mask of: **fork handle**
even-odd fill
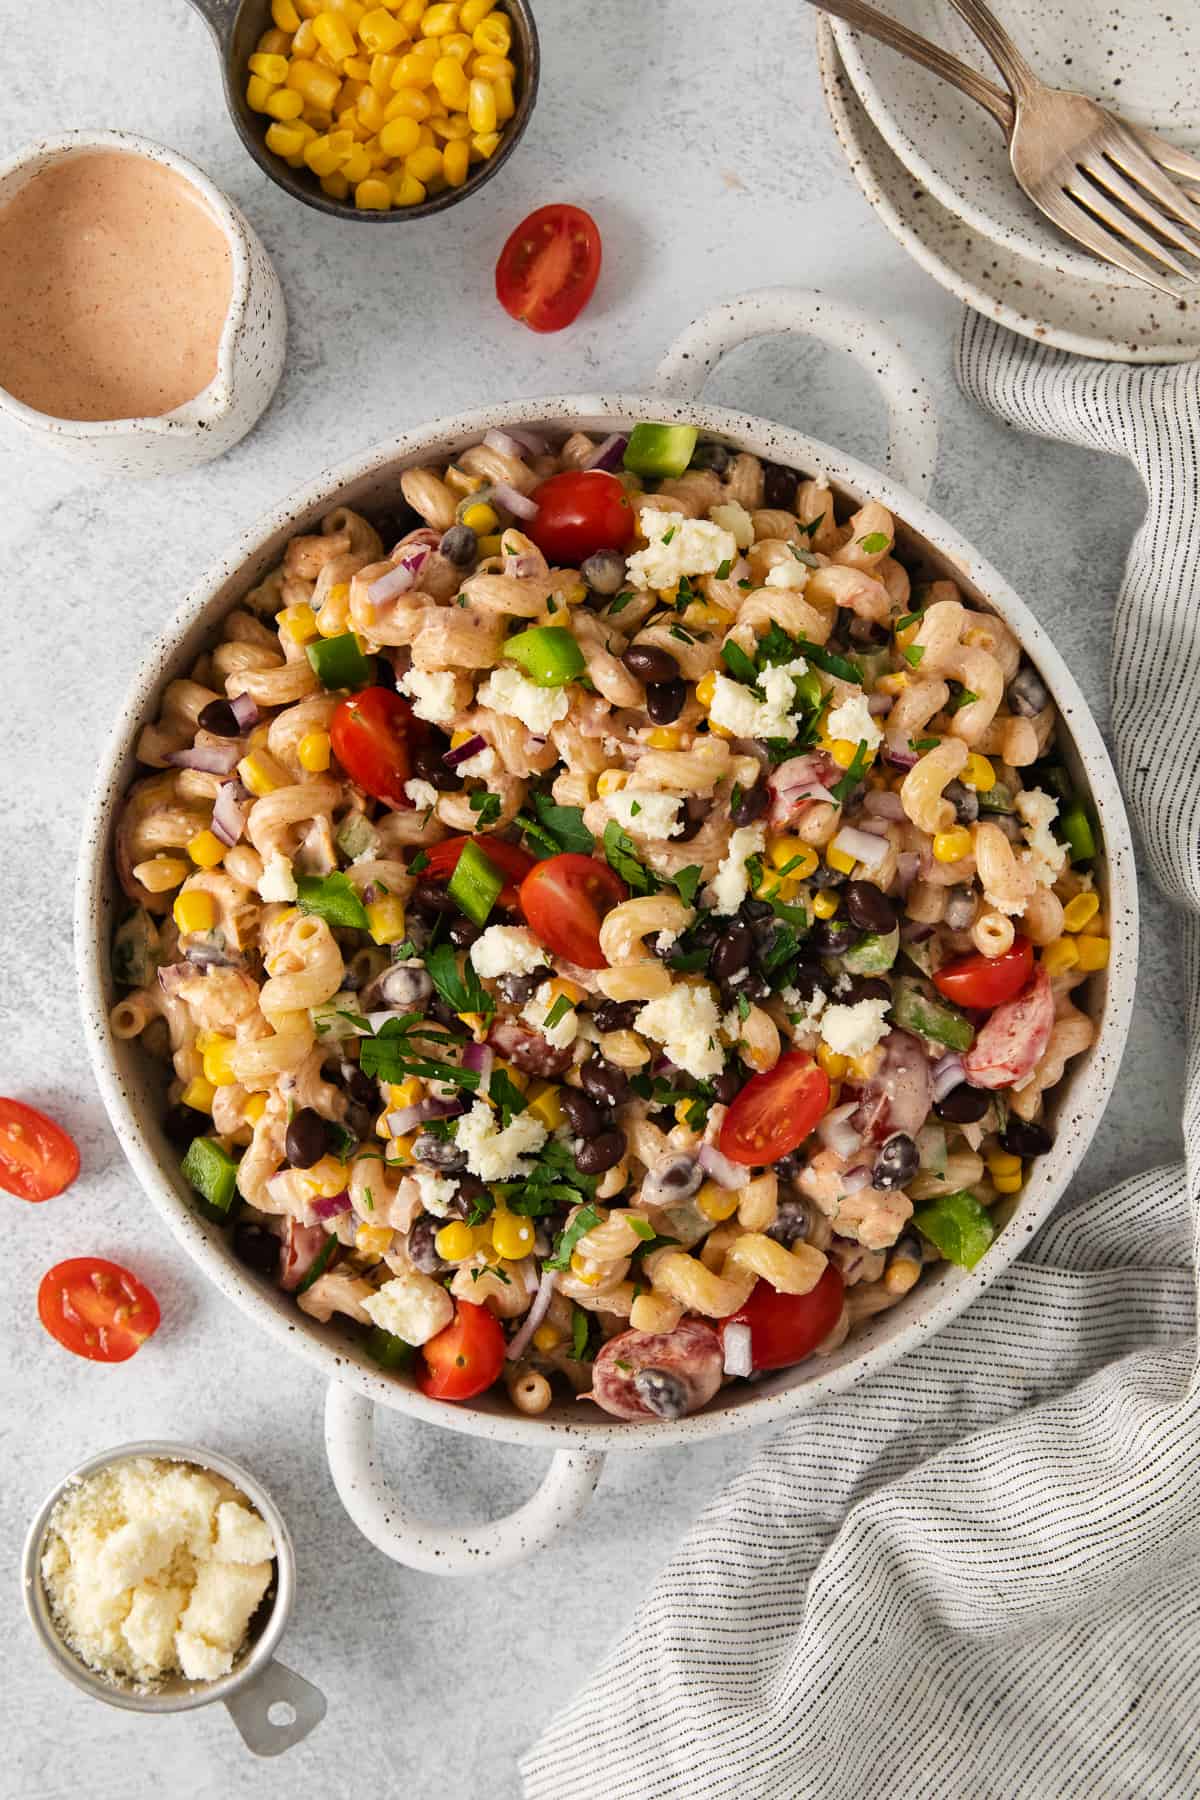
[[[841,18],[850,25],[927,68],[985,108],[1009,137],[1013,129],[1014,113],[1010,99],[999,87],[958,58],[879,11],[865,0],[808,0],[817,9]]]
[[[1004,28],[984,0],[950,0],[951,4],[975,34],[1001,71],[1017,103],[1031,97],[1043,85]]]

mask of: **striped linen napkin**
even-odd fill
[[[1198,911],[1200,907],[1200,364],[1160,369],[1093,363],[1041,347],[969,312],[959,333],[959,380],[970,396],[1021,430],[1130,456],[1145,480],[1150,507],[1132,548],[1115,617],[1111,683],[1119,769],[1157,880],[1180,908],[1191,1039],[1184,1118],[1188,1163],[1149,1171],[1051,1220],[1007,1273],[937,1338],[845,1396],[821,1403],[776,1436],[687,1533],[624,1637],[521,1763],[529,1800],[870,1800],[1159,1799],[1200,1793],[1200,1422],[1196,1330],[1200,1107]]]

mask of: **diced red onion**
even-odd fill
[[[324,1221],[334,1218],[351,1210],[351,1201],[348,1191],[344,1190],[337,1195],[316,1197],[310,1203],[310,1209],[315,1218]]]
[[[875,868],[885,860],[889,849],[888,843],[873,834],[851,826],[843,826],[833,841],[833,849],[837,850],[870,868]]]
[[[698,1152],[698,1160],[702,1168],[721,1186],[727,1189],[739,1189],[745,1186],[749,1178],[745,1167],[734,1163],[712,1144],[703,1143]]]
[[[668,1075],[676,1072],[677,1065],[666,1055],[660,1055],[652,1065],[651,1074],[655,1077]]]
[[[526,579],[537,576],[542,572],[544,565],[540,556],[527,552],[518,555],[506,556],[503,563],[502,572],[507,578]]]
[[[899,794],[891,790],[869,790],[863,798],[863,807],[867,813],[886,820],[902,821],[906,816]]]
[[[522,461],[527,453],[526,446],[511,434],[493,427],[484,434],[483,443],[500,454]]]
[[[389,1112],[387,1116],[388,1127],[393,1136],[404,1136],[418,1127],[432,1120],[457,1116],[463,1111],[461,1103],[456,1100],[441,1099],[430,1096],[415,1104]]]
[[[548,1310],[556,1288],[556,1273],[551,1270],[544,1270],[537,1293],[521,1326],[507,1347],[506,1358],[513,1361],[520,1360]]]
[[[243,693],[233,698],[229,703],[236,721],[243,732],[247,731],[259,722],[261,715],[260,708],[249,694]]]
[[[843,1195],[851,1195],[871,1185],[872,1176],[871,1171],[868,1167],[860,1165],[845,1172],[839,1179],[840,1190]]]
[[[770,767],[770,753],[765,744],[757,740],[749,738],[737,738],[730,741],[731,751],[737,755],[754,757],[764,769]]]
[[[952,1052],[942,1057],[934,1066],[931,1072],[933,1101],[938,1104],[951,1092],[966,1080],[962,1056]]]
[[[916,765],[919,760],[919,754],[911,749],[906,738],[902,739],[894,735],[890,735],[885,738],[884,747],[884,758],[893,766],[907,771]]]
[[[233,847],[239,840],[244,829],[246,814],[246,803],[251,797],[239,781],[232,780],[224,783],[219,790],[212,813],[211,828],[215,836],[228,847]]]
[[[739,556],[734,563],[728,579],[736,583],[749,579],[751,574],[750,565],[744,556]]]
[[[843,1157],[851,1157],[861,1146],[862,1138],[849,1122],[852,1115],[858,1110],[859,1102],[855,1100],[839,1106],[826,1114],[816,1129],[816,1134],[824,1147]]]
[[[738,1377],[748,1377],[753,1371],[751,1333],[750,1325],[742,1323],[726,1323],[721,1331],[724,1356],[723,1372],[727,1375]]]
[[[476,1091],[479,1097],[486,1098],[489,1092],[494,1056],[492,1048],[486,1044],[471,1044],[463,1051],[462,1066],[479,1074],[479,1086]]]
[[[598,469],[609,471],[616,469],[621,462],[629,440],[624,434],[611,434],[594,451],[583,466],[586,470]]]
[[[901,923],[900,934],[902,942],[909,944],[914,944],[926,941],[933,934],[933,924],[913,919],[906,919]]]
[[[525,426],[512,426],[506,428],[506,434],[520,443],[529,454],[536,456],[545,455],[550,444],[545,434]]]
[[[916,879],[920,869],[920,855],[916,852],[901,852],[897,859],[897,868],[896,889],[900,897],[904,896]]]
[[[201,940],[191,942],[185,952],[186,959],[197,968],[205,969],[213,967],[232,968],[245,968],[245,958],[240,954]]]
[[[515,517],[530,521],[537,516],[538,504],[507,483],[501,482],[493,485],[493,496],[501,505]]]
[[[165,761],[172,766],[217,775],[229,775],[241,758],[242,752],[240,744],[229,744],[195,746],[167,754]]]
[[[452,769],[487,748],[486,739],[479,734],[475,734],[458,747],[443,754],[442,760],[445,765]]]
[[[868,710],[871,715],[876,717],[885,716],[892,708],[894,704],[894,696],[884,693],[875,692],[868,696]]]
[[[384,575],[370,584],[366,591],[366,599],[372,605],[383,604],[411,590],[415,581],[415,569],[401,561]]]
[[[195,978],[195,965],[185,960],[178,963],[161,966],[157,972],[157,978],[162,991],[170,997],[174,997],[178,992],[180,984],[185,980]]]

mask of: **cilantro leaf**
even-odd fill
[[[903,654],[905,659],[913,669],[918,667],[923,659],[926,647],[914,644],[904,649]]]
[[[412,858],[408,866],[409,873],[413,875],[420,873],[428,866],[429,860],[427,852],[421,848]]]
[[[572,1009],[572,1001],[564,994],[560,994],[555,1000],[551,1008],[545,1017],[543,1029],[548,1030],[553,1029]]]
[[[700,865],[692,865],[679,871],[673,878],[674,884],[684,905],[688,907],[693,906],[696,894],[703,872]]]
[[[966,688],[962,688],[949,699],[945,710],[952,714],[980,699],[978,694]]]
[[[616,616],[626,608],[635,596],[632,590],[624,590],[616,595],[609,605],[608,610],[610,616]]]
[[[830,790],[832,796],[840,803],[844,802],[861,778],[868,761],[868,752],[866,740],[859,740],[851,763],[837,783]]]
[[[840,679],[862,686],[864,681],[863,673],[859,665],[847,658],[832,652],[801,637],[795,640],[798,650],[816,667]]]
[[[919,753],[923,753],[937,747],[941,740],[937,737],[924,737],[917,740],[909,739],[910,748]]]
[[[588,1313],[582,1308],[574,1307],[572,1322],[572,1346],[571,1355],[574,1360],[582,1360],[586,1353],[589,1335],[590,1321]]]
[[[564,1271],[569,1268],[571,1256],[578,1243],[589,1231],[602,1222],[600,1213],[596,1207],[590,1204],[586,1204],[581,1207],[574,1220],[556,1237],[552,1256],[544,1261],[543,1269]]]
[[[474,1012],[488,1015],[494,1011],[494,1002],[482,985],[469,957],[465,958],[460,971],[455,949],[449,944],[441,944],[426,953],[425,966],[438,992],[455,1013]]]
[[[638,859],[633,841],[615,820],[609,820],[605,827],[603,841],[606,858],[610,866],[636,895],[648,895],[657,891],[659,885],[655,877]]]
[[[470,809],[478,815],[478,825],[482,829],[499,820],[501,805],[499,796],[482,790],[477,790],[469,796]]]
[[[593,848],[593,836],[584,824],[582,808],[556,804],[550,797],[540,793],[533,796],[533,806],[540,826],[554,837],[563,852],[590,854]]]
[[[758,680],[758,671],[754,662],[739,645],[732,641],[727,641],[722,648],[722,655],[729,672],[737,681],[753,686]]]

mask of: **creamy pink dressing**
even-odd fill
[[[0,385],[24,404],[58,418],[91,421],[163,415],[197,396],[216,374],[218,347],[231,296],[232,272],[228,242],[196,189],[183,177],[135,152],[79,152],[37,173],[0,212]]]

